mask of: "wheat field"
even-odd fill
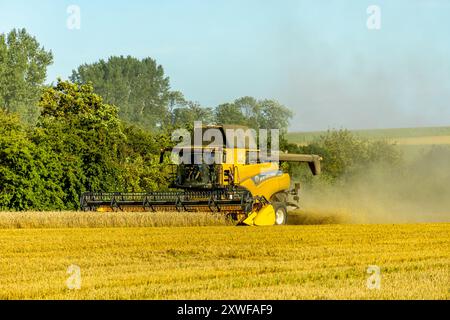
[[[33,228],[14,228],[4,224],[0,232],[0,299],[449,299],[450,223],[435,224],[371,225],[305,225],[274,227],[199,226],[193,227],[123,227],[79,228],[75,227]],[[69,265],[79,266],[81,274],[80,290],[70,290],[65,282],[71,275],[67,273]],[[369,265],[380,266],[380,289],[368,289],[367,284]]]
[[[49,212],[0,212],[0,229],[9,228],[86,228],[131,227],[169,227],[192,226],[214,226],[233,225],[232,221],[229,221],[219,214],[190,212],[79,212],[71,211]]]

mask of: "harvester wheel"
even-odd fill
[[[286,205],[284,203],[278,202],[274,202],[276,203],[272,203],[275,213],[275,225],[283,225],[287,223],[287,218],[288,218]]]

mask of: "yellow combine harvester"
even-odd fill
[[[289,174],[282,171],[280,166],[282,162],[306,162],[314,175],[320,174],[320,166],[321,156],[315,155],[278,153],[278,162],[261,159],[253,155],[259,155],[260,150],[248,147],[254,145],[247,140],[244,146],[236,147],[226,139],[226,131],[237,126],[204,126],[202,130],[213,128],[219,131],[222,135],[223,144],[211,150],[210,146],[192,144],[184,148],[184,152],[188,151],[192,160],[206,153],[215,159],[214,163],[204,161],[179,164],[175,166],[174,177],[171,188],[182,191],[135,193],[84,193],[81,197],[81,206],[83,210],[104,211],[180,211],[222,213],[240,224],[251,225],[281,225],[287,222],[287,208],[291,206],[298,207],[299,183],[292,184]],[[161,163],[164,159],[164,153],[170,150],[163,150],[161,154]]]

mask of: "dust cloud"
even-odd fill
[[[347,177],[342,181],[334,185],[319,183],[303,190],[302,199],[302,210],[292,212],[289,223],[296,224],[364,223],[409,223],[432,222],[450,222],[450,146],[435,146],[394,167],[389,167],[380,164],[374,165],[353,176]]]

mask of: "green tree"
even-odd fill
[[[363,173],[371,164],[385,164],[391,167],[401,163],[401,153],[396,146],[387,141],[379,140],[370,140],[362,138],[354,134],[347,130],[330,130],[306,146],[298,146],[291,144],[287,147],[290,153],[299,153],[316,154],[323,157],[322,168],[323,173],[321,178],[330,181],[335,181],[339,179],[345,179],[357,174]],[[310,180],[310,175],[308,174],[301,179]]]
[[[170,142],[166,135],[153,134],[137,126],[123,124],[118,117],[118,111],[115,106],[104,103],[102,98],[95,93],[92,84],[81,85],[59,80],[55,86],[44,91],[40,103],[42,110],[36,129],[34,130],[33,141],[42,148],[50,149],[62,169],[62,174],[58,181],[65,192],[63,199],[67,209],[77,209],[79,205],[79,197],[81,193],[86,191],[101,192],[140,192],[149,191],[166,187],[168,183],[169,168],[159,163],[159,151]]]
[[[202,121],[205,125],[214,122],[214,111],[210,108],[201,107],[198,103],[192,102],[186,102],[186,106],[174,109],[173,112],[173,123],[175,127],[182,127],[190,129],[193,128],[194,121]]]
[[[241,109],[237,104],[233,103],[226,103],[218,106],[215,111],[216,117],[216,121],[221,124],[228,124],[245,125],[249,124]]]
[[[86,64],[82,65],[72,72],[71,80],[76,83],[81,84],[86,84],[92,82],[95,92],[103,97],[106,103],[115,105],[119,107],[119,117],[126,122],[138,125],[148,130],[153,130],[164,123],[170,118],[169,111],[169,105],[172,101],[173,95],[170,90],[169,78],[164,73],[163,67],[157,64],[155,60],[148,58],[140,60],[130,56],[124,57],[112,56],[107,61],[103,60],[90,64]]]
[[[264,128],[265,129],[278,129],[282,131],[282,133],[286,133],[288,128],[289,122],[293,115],[291,111],[286,107],[274,100],[258,100],[252,97],[243,97],[236,100],[232,103],[227,103],[219,105],[215,110],[216,122],[223,124],[233,124],[244,125],[256,129]]]
[[[124,127],[124,133],[127,140],[123,140],[119,150],[120,156],[120,162],[121,182],[120,180],[121,191],[132,192],[145,192],[166,189],[172,172],[170,167],[167,163],[159,164],[161,150],[171,145],[170,136],[166,134],[153,134],[133,125]]]
[[[8,114],[0,110],[0,210],[52,210],[65,208],[62,200],[64,193],[59,183],[62,172],[62,168],[59,162],[55,160],[55,155],[40,147],[35,145],[29,138],[24,126],[20,122],[18,116]]]
[[[52,62],[53,58],[51,52],[44,49],[35,38],[28,34],[25,29],[18,30],[14,29],[6,35],[0,33],[0,107],[9,112],[19,113],[22,119],[29,123],[34,123],[39,114],[37,105],[44,81],[45,81],[47,68]]]
[[[34,136],[34,141],[38,144],[51,150],[55,153],[64,170],[61,182],[67,195],[64,200],[70,208],[76,208],[78,204],[80,193],[84,191],[115,191],[117,184],[120,179],[118,151],[120,145],[125,137],[122,131],[122,127],[117,115],[117,107],[103,103],[102,97],[95,94],[91,85],[79,85],[59,80],[56,85],[45,90],[41,98],[40,104],[42,110]]]

